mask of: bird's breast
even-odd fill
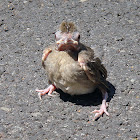
[[[59,52],[55,51],[51,53],[50,53],[48,57],[45,62],[45,65],[47,73],[49,79],[52,83],[53,84],[58,88],[59,88],[64,92],[68,93],[72,95],[77,94],[84,94],[92,92],[95,88],[93,85],[93,83],[89,80],[84,71],[80,66],[78,62],[66,52],[63,51]]]

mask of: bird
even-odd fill
[[[57,89],[61,89],[64,93],[67,93],[71,95],[79,95],[91,93],[95,94],[94,93],[95,89],[98,88],[102,93],[102,102],[101,106],[99,110],[94,110],[93,113],[95,113],[94,119],[96,119],[103,115],[104,113],[108,116],[110,115],[109,114],[107,110],[108,105],[107,101],[108,97],[108,85],[106,80],[107,76],[107,71],[106,69],[99,58],[95,56],[94,51],[93,49],[85,45],[80,42],[80,34],[77,29],[74,23],[72,22],[63,21],[60,25],[59,29],[56,31],[55,36],[55,43],[51,45],[44,49],[42,57],[42,65],[44,68],[47,74],[49,86],[48,88],[41,90],[36,90],[40,99],[42,95],[48,94],[49,96],[53,96],[52,92]]]

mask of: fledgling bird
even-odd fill
[[[57,88],[61,89],[62,91],[71,95],[79,95],[91,93],[97,88],[101,89],[103,99],[102,104],[99,110],[95,110],[92,112],[96,113],[94,119],[96,119],[102,115],[104,113],[109,116],[109,114],[107,111],[107,105],[106,100],[107,102],[108,95],[107,91],[108,87],[106,79],[107,77],[107,72],[105,68],[101,63],[100,59],[94,56],[94,51],[89,47],[81,43],[80,42],[80,35],[75,26],[74,23],[70,22],[62,22],[60,26],[60,28],[55,34],[55,38],[56,42],[52,45],[51,45],[43,51],[42,62],[42,64],[46,71],[48,76],[50,86],[46,89],[42,90],[35,90],[37,91],[40,98],[41,100],[41,96],[47,94],[48,92],[48,95],[52,96],[53,91]]]

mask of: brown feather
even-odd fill
[[[64,22],[66,21],[62,22],[60,26],[60,30],[63,32],[72,32],[76,31],[76,28],[73,22]]]
[[[108,85],[106,81],[107,75],[107,71],[103,65],[102,63],[101,65],[101,60],[97,57],[98,58],[94,57],[94,51],[90,48],[86,46],[85,47],[86,49],[83,48],[82,46],[81,49],[82,47],[83,49],[79,52],[78,57],[82,57],[83,58],[85,63],[86,63],[86,72],[89,79],[96,85],[98,85],[99,88],[104,90],[107,89],[108,89]],[[81,45],[83,45],[82,43]]]

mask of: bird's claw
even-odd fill
[[[42,100],[42,93],[40,91],[38,94],[39,99]],[[55,95],[53,95],[50,93],[48,93],[48,96],[55,97]]]
[[[94,120],[96,120],[104,114],[105,113],[108,117],[109,115],[109,114],[106,109],[107,107],[107,105],[103,105],[105,104],[101,105],[101,108],[99,110],[95,110],[91,113],[95,113]]]
[[[42,100],[40,91],[38,94],[39,99]]]
[[[42,99],[41,96],[47,94],[48,92],[48,96],[53,96],[54,97],[56,95],[52,95],[53,91],[57,88],[53,85],[50,85],[47,89],[41,90],[36,90],[38,93],[39,91],[38,96],[40,100]]]

